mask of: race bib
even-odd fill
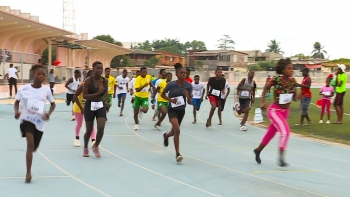
[[[196,90],[193,90],[193,96],[201,96],[201,92]]]
[[[149,88],[147,87],[146,87],[142,89],[141,92],[148,92]]]
[[[97,102],[91,102],[91,111],[97,111],[99,109],[103,108],[103,102],[101,101]]]
[[[245,90],[241,92],[241,96],[248,97],[250,96],[250,91],[247,91]]]
[[[177,99],[176,103],[172,103],[171,101],[171,104],[172,108],[174,108],[185,105],[185,102],[183,96],[179,96],[171,99]]]
[[[27,104],[27,110],[32,113],[39,114],[44,114],[45,102],[43,101],[39,101],[35,99],[28,99]]]
[[[322,94],[326,96],[330,96],[331,94],[331,92],[322,92]]]
[[[108,87],[108,93],[110,91],[110,87]]]
[[[291,102],[292,102],[293,96],[293,94],[280,94],[279,97],[279,104],[287,104]]]
[[[220,95],[220,91],[215,89],[212,89],[211,94],[215,96],[219,96]]]

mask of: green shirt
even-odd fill
[[[338,84],[341,83],[341,86],[337,86],[335,91],[337,92],[335,93],[342,93],[346,91],[347,75],[344,73],[340,74],[337,75]]]
[[[337,79],[333,78],[330,83],[330,87],[331,86],[335,88],[336,84],[336,81],[335,80]]]

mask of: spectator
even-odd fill
[[[9,84],[9,90],[10,98],[12,98],[12,86],[16,87],[15,88],[15,94],[17,94],[17,79],[19,78],[17,69],[13,67],[13,64],[10,64],[10,68],[6,71],[5,79],[7,79]]]
[[[336,124],[342,124],[343,115],[344,111],[343,104],[344,96],[346,92],[346,90],[347,76],[345,72],[346,66],[342,64],[340,64],[339,66],[338,64],[338,69],[336,73],[335,72],[336,77],[335,84],[335,88],[336,96],[334,102],[334,106],[336,111],[337,117],[337,121],[333,123]]]

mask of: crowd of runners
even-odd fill
[[[71,120],[76,122],[75,131],[74,146],[81,147],[80,131],[84,122],[86,127],[83,142],[83,157],[89,157],[89,142],[92,141],[92,151],[96,157],[101,157],[99,146],[102,140],[108,112],[113,105],[114,108],[113,98],[117,98],[117,105],[120,109],[119,116],[123,116],[123,112],[126,99],[130,94],[134,117],[134,130],[149,129],[141,126],[140,120],[144,114],[148,113],[150,103],[154,113],[152,119],[143,121],[155,121],[153,129],[160,131],[167,115],[172,126],[162,136],[162,140],[165,147],[169,146],[169,138],[173,137],[176,155],[175,156],[177,162],[181,162],[183,158],[180,153],[180,127],[185,114],[185,110],[190,104],[193,109],[193,124],[197,124],[197,113],[200,109],[203,101],[208,100],[210,104],[210,110],[205,126],[211,127],[214,114],[216,110],[219,118],[219,125],[223,124],[221,113],[225,108],[226,101],[231,92],[229,84],[226,80],[220,67],[215,70],[215,77],[210,77],[206,85],[201,81],[200,76],[195,75],[192,80],[190,70],[177,63],[175,69],[176,80],[173,80],[173,74],[163,69],[159,70],[158,78],[152,80],[145,67],[136,72],[136,76],[129,80],[127,70],[123,70],[122,74],[116,78],[111,75],[111,69],[103,66],[101,62],[93,62],[91,71],[90,69],[84,77],[79,70],[74,71],[74,76],[69,79],[65,85],[67,90],[66,97],[67,107],[73,103]],[[268,79],[262,93],[261,102],[261,108],[266,110],[271,123],[258,147],[254,150],[256,163],[261,163],[260,154],[276,133],[280,131],[279,146],[280,156],[278,162],[281,167],[288,166],[284,159],[284,154],[289,140],[290,130],[287,120],[290,110],[291,101],[301,100],[301,117],[299,125],[304,125],[304,119],[308,120],[306,124],[312,124],[307,112],[311,99],[311,79],[308,68],[303,70],[304,79],[300,85],[293,77],[293,66],[289,59],[280,59],[275,67],[276,75]],[[32,69],[34,77],[33,83],[20,87],[15,97],[15,118],[20,120],[20,129],[23,137],[27,138],[27,148],[26,157],[27,169],[26,182],[30,182],[32,177],[31,172],[33,153],[39,146],[44,130],[45,125],[55,108],[55,104],[51,88],[41,85],[46,78],[44,67],[36,64]],[[328,118],[326,124],[331,120],[329,111],[331,100],[335,93],[334,105],[337,111],[337,120],[335,124],[342,124],[343,102],[347,80],[344,67],[340,65],[335,77],[329,76],[320,91],[322,98],[322,109],[319,123],[323,123],[323,113],[327,110]],[[254,80],[254,71],[249,71],[247,76],[240,81],[234,94],[237,101],[232,108],[238,115],[242,115],[242,120],[239,126],[242,131],[247,131],[246,124],[251,107],[255,100],[255,95],[257,86]],[[272,91],[273,101],[268,107],[265,102],[265,95],[269,94],[271,87],[274,87]],[[49,110],[44,109],[47,99],[51,104]],[[296,90],[300,87],[300,93]]]

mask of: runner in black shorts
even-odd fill
[[[179,144],[180,126],[185,114],[186,100],[188,104],[192,104],[192,101],[190,95],[192,95],[192,85],[186,81],[186,71],[180,63],[175,64],[177,80],[169,82],[164,90],[161,95],[165,99],[169,101],[168,116],[172,127],[170,132],[164,132],[163,134],[164,146],[167,147],[168,145],[168,138],[174,135],[174,142],[176,153],[176,161],[181,162],[183,158],[182,157],[179,150]],[[169,93],[167,97],[166,93]]]

